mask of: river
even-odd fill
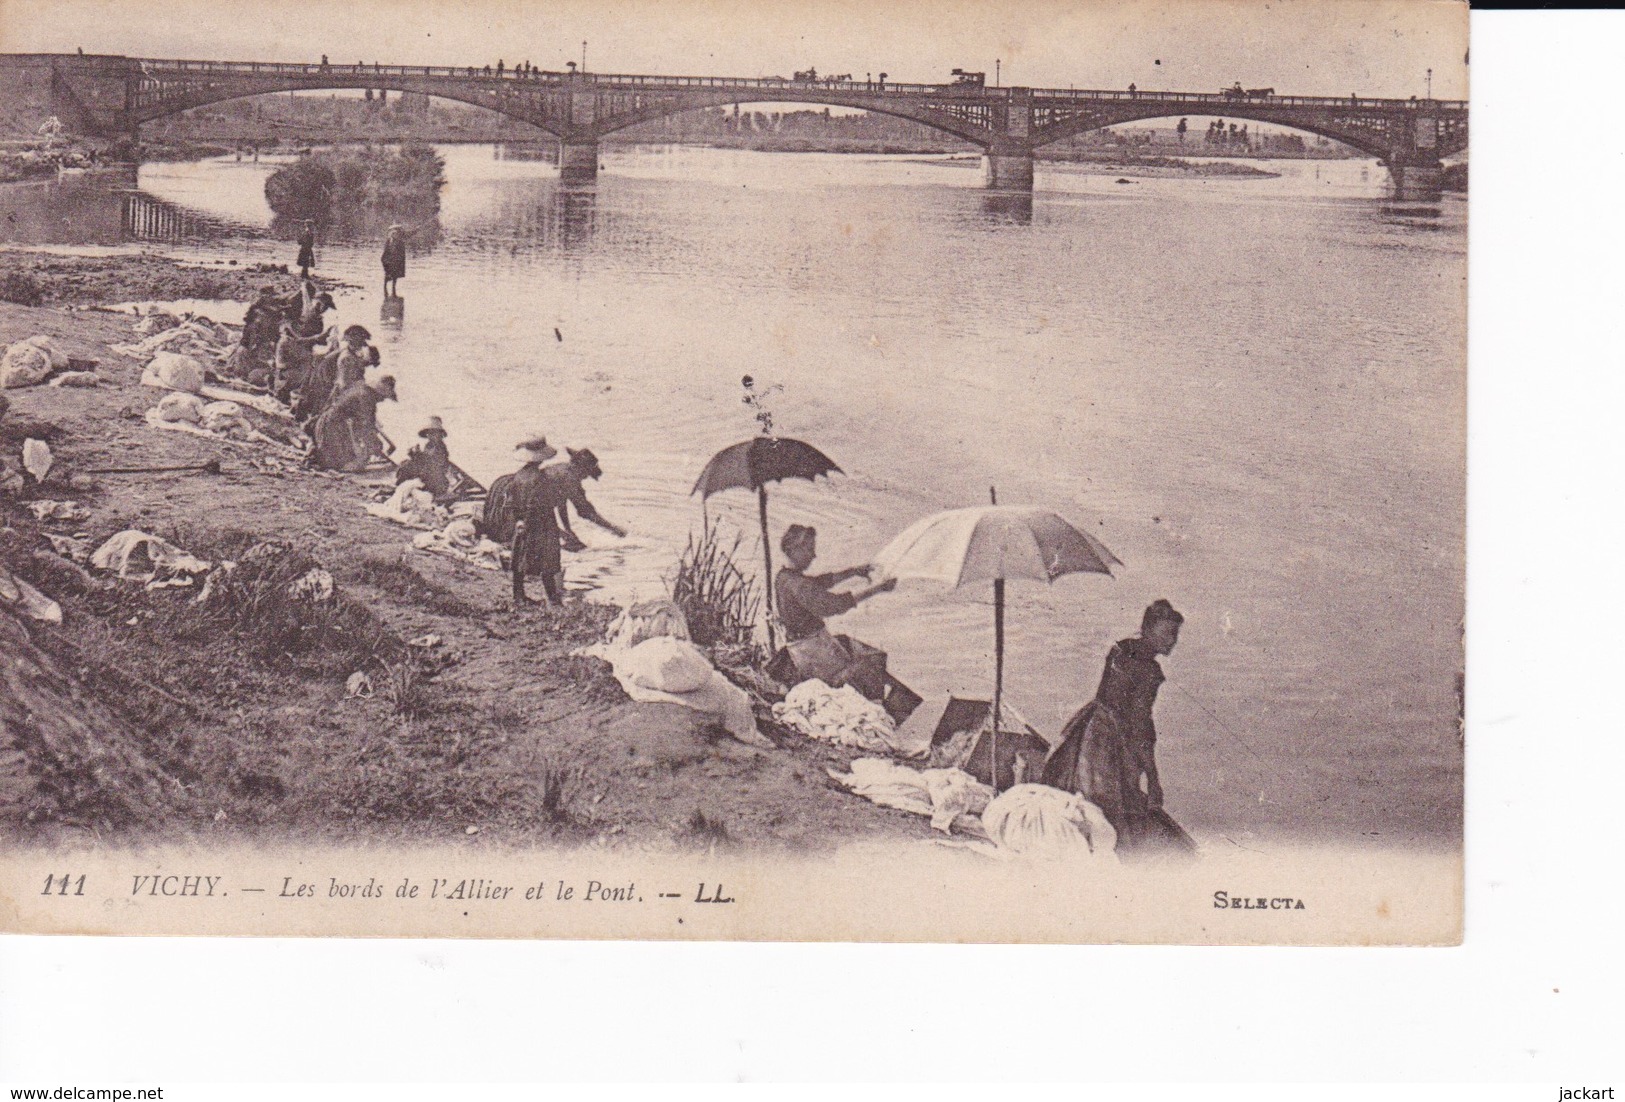
[[[709,454],[756,431],[739,380],[784,388],[769,399],[778,431],[822,447],[848,474],[772,490],[773,524],[815,523],[824,569],[862,562],[905,525],[934,510],[998,500],[1050,506],[1099,537],[1125,564],[1114,579],[1092,575],[1009,585],[1007,697],[1048,736],[1092,694],[1110,642],[1133,633],[1146,603],[1166,596],[1188,617],[1158,707],[1159,757],[1170,810],[1200,836],[1263,851],[1292,840],[1452,848],[1460,843],[1462,768],[1457,691],[1464,615],[1466,202],[1452,196],[1421,209],[1387,200],[1385,172],[1370,161],[1264,161],[1277,178],[1119,179],[1041,162],[1031,212],[989,199],[973,161],[943,157],[763,153],[680,147],[606,147],[595,193],[563,195],[551,164],[503,157],[491,146],[448,146],[443,212],[409,262],[402,324],[380,323],[379,241],[323,243],[317,271],[360,285],[340,298],[339,321],[372,327],[402,399],[383,411],[385,430],[404,443],[430,413],[445,418],[454,457],[486,480],[514,466],[513,445],[531,431],[598,452],[607,474],[590,492],[604,513],[632,528],[625,542],[581,525],[594,551],[571,564],[571,581],[617,599],[655,596],[702,507],[687,492]],[[6,196],[25,217],[0,226],[0,240],[156,250],[185,259],[292,262],[295,247],[270,235],[262,181],[273,165],[225,159],[141,167],[138,187],[163,218],[133,219],[97,178]],[[991,594],[907,583],[837,623],[890,652],[893,671],[918,690],[988,696],[992,671]],[[739,491],[711,499],[711,515],[740,532],[745,562],[759,562],[754,500]],[[88,217],[99,197],[114,202],[112,217]]]

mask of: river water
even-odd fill
[[[769,399],[778,431],[818,445],[848,472],[830,482],[773,488],[773,525],[816,524],[823,569],[862,562],[904,526],[933,510],[998,500],[1050,506],[1102,539],[1126,565],[1116,574],[1009,585],[1007,696],[1047,736],[1093,693],[1104,653],[1154,597],[1168,597],[1188,618],[1158,706],[1159,754],[1170,810],[1201,836],[1264,851],[1289,839],[1446,847],[1459,843],[1462,792],[1457,677],[1462,667],[1465,494],[1465,202],[1395,206],[1381,168],[1369,161],[1267,162],[1278,178],[1134,179],[1041,165],[1031,212],[990,199],[971,160],[607,146],[595,192],[563,194],[552,166],[482,146],[450,146],[443,210],[410,258],[402,323],[382,323],[377,240],[324,243],[317,270],[360,285],[340,298],[339,321],[372,327],[402,399],[382,412],[386,431],[404,443],[431,412],[445,418],[454,458],[486,480],[516,465],[512,446],[532,431],[598,452],[607,474],[590,492],[602,511],[633,530],[625,542],[580,525],[595,550],[570,564],[571,581],[617,599],[655,596],[702,507],[688,492],[709,454],[756,431],[739,379],[784,388]],[[23,218],[0,222],[11,241],[153,250],[188,259],[292,262],[294,246],[271,235],[262,179],[274,165],[223,160],[142,166],[134,200],[94,177],[4,195]],[[897,675],[922,692],[988,696],[992,671],[991,593],[908,583],[836,622],[838,627],[888,650]],[[712,498],[710,515],[739,533],[746,562],[760,562],[754,499],[739,491]]]

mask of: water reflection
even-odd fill
[[[160,199],[141,191],[127,191],[119,194],[122,233],[125,240],[173,243],[213,239],[241,231],[240,227],[189,208]]]
[[[498,143],[493,148],[493,159],[499,161],[542,163],[553,165],[558,163],[558,145],[556,140],[538,143]]]
[[[386,329],[397,332],[404,328],[405,308],[404,297],[397,295],[386,296],[380,307],[380,324]]]
[[[986,192],[981,197],[981,205],[984,213],[1002,222],[1024,225],[1030,224],[1032,220],[1034,196],[1030,193],[1008,192]]]
[[[597,209],[595,187],[574,185],[569,186],[559,184],[553,203],[551,232],[548,236],[563,250],[570,251],[589,243],[595,230]]]

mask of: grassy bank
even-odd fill
[[[0,341],[42,334],[69,357],[98,360],[102,384],[94,389],[35,387],[5,391],[11,407],[0,417],[0,453],[14,470],[23,437],[47,439],[58,462],[46,484],[0,494],[0,563],[62,604],[60,626],[0,615],[8,649],[23,654],[76,735],[41,734],[39,724],[0,705],[0,833],[16,841],[96,840],[122,844],[168,839],[456,842],[476,846],[608,845],[674,850],[739,845],[795,850],[824,849],[854,838],[927,836],[924,819],[870,805],[835,789],[823,771],[854,754],[795,738],[765,751],[734,741],[703,716],[676,706],[628,701],[602,662],[571,653],[598,637],[613,608],[574,601],[562,611],[511,605],[504,576],[409,548],[410,531],[366,515],[358,479],[267,464],[248,448],[150,428],[140,416],[159,396],[137,382],[141,365],[110,350],[132,337],[128,316],[0,304]],[[81,570],[49,538],[77,538],[88,548],[129,527],[158,535],[207,560],[239,564],[208,602],[194,603],[197,587],[155,590]],[[151,273],[132,263],[125,282],[98,268],[98,290],[110,300],[149,297]],[[72,522],[36,521],[26,501],[41,498],[79,503],[88,515]],[[94,468],[198,465],[214,460],[221,473],[89,474]],[[332,579],[328,596],[297,601],[291,594],[314,571]]]

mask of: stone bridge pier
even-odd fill
[[[1034,185],[1033,98],[1031,89],[1011,88],[1004,102],[992,104],[987,124],[992,133],[992,140],[984,146],[983,170],[985,187],[997,191],[1032,192]]]

